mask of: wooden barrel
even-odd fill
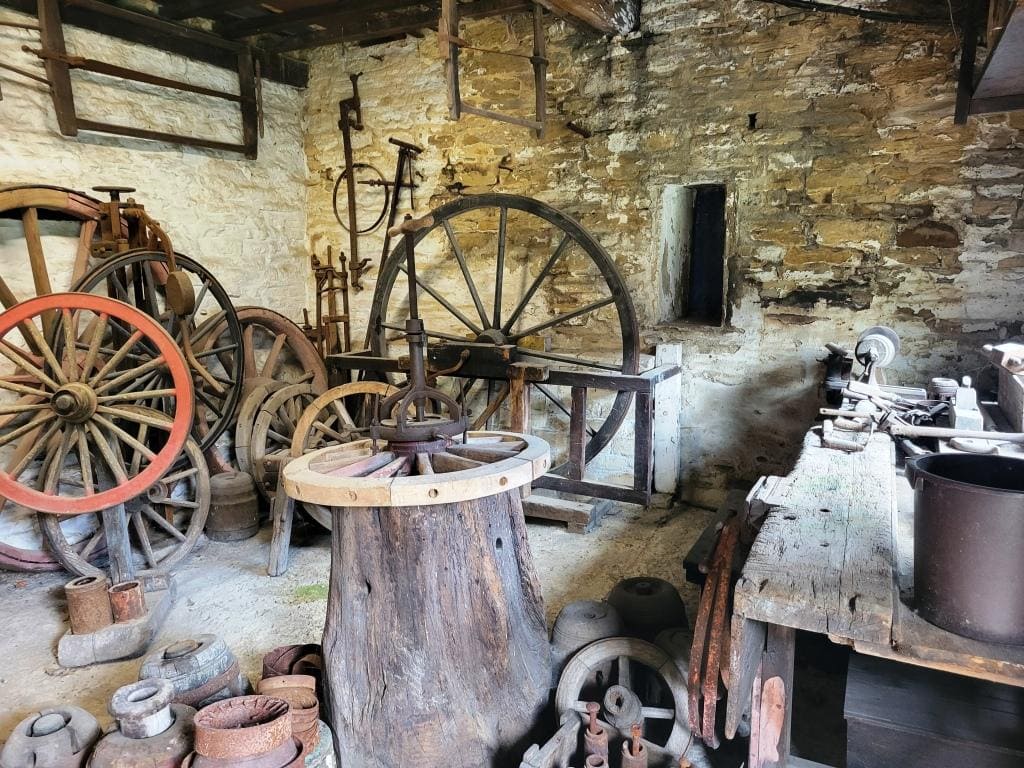
[[[437,453],[405,453],[402,446],[381,445],[375,453],[369,439],[324,449],[296,459],[284,469],[285,488],[290,497],[331,507],[333,516],[331,578],[322,650],[329,722],[342,763],[351,768],[388,768],[417,765],[473,766],[516,766],[547,701],[550,665],[543,601],[527,541],[521,501],[522,489],[549,467],[549,449],[541,439],[508,433],[470,432],[466,444],[460,440]]]

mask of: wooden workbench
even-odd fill
[[[847,453],[821,447],[817,432],[808,432],[799,461],[790,475],[764,484],[751,502],[768,510],[735,589],[726,734],[731,739],[744,713],[751,713],[751,742],[749,768],[785,766],[788,757],[795,630],[815,631],[865,654],[1015,686],[1024,686],[1024,647],[988,644],[952,634],[921,619],[907,604],[912,601],[913,553],[913,494],[905,479],[897,474],[893,441],[885,434],[872,435],[862,453]]]

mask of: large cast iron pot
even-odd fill
[[[996,455],[958,454],[931,454],[907,460],[906,477],[915,490],[914,547],[914,589],[918,612],[929,622],[960,635],[995,643],[1024,644],[1024,460]]]

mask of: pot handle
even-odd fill
[[[917,462],[921,457],[908,457],[905,462],[905,476],[911,487],[916,489],[919,468],[917,466]]]

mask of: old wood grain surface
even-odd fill
[[[815,430],[809,432],[795,470],[771,489],[765,522],[754,543],[736,588],[733,620],[744,619],[825,634],[835,642],[852,646],[857,652],[1005,684],[1024,686],[1024,647],[989,644],[956,635],[926,622],[913,609],[913,494],[896,469],[893,444],[886,435],[873,435],[864,452],[850,454],[822,448]]]
[[[849,454],[820,447],[819,437],[813,432],[808,433],[798,465],[775,495],[779,505],[770,511],[753,546],[736,588],[735,611],[746,618],[826,634],[841,642],[858,641],[888,645],[893,609],[892,538],[892,511],[895,504],[892,442],[887,435],[873,435],[863,453]]]

